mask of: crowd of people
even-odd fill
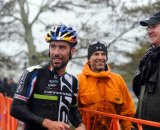
[[[135,107],[127,86],[121,75],[113,72],[107,63],[108,59],[108,52],[106,43],[99,40],[90,43],[88,47],[88,52],[87,61],[83,68],[81,73],[76,76],[70,74],[66,72],[66,67],[68,63],[75,51],[75,46],[78,44],[76,31],[71,27],[66,26],[62,24],[53,27],[53,29],[48,32],[45,39],[49,46],[49,60],[48,64],[44,66],[38,65],[27,68],[21,77],[18,85],[11,79],[4,78],[0,83],[0,91],[5,95],[13,98],[10,114],[14,117],[24,122],[25,123],[24,130],[70,130],[70,123],[74,126],[76,130],[87,130],[82,120],[78,107],[104,112],[121,115],[129,117],[134,117],[154,121],[160,122],[160,99],[159,101],[160,93],[160,79],[159,81],[160,73],[160,12],[156,13],[147,20],[140,21],[140,25],[146,26],[149,38],[151,42],[151,46],[144,56],[140,61],[139,68],[133,79],[133,91],[139,100],[137,110]],[[97,120],[95,130],[108,130],[112,119],[101,116]],[[126,121],[122,121],[120,122],[122,130],[136,130],[137,126],[136,125]],[[151,127],[143,125],[143,130],[157,130],[160,128]],[[93,125],[93,123],[91,119],[91,129]]]
[[[15,92],[17,88],[17,83],[12,79],[14,78],[8,78],[4,77],[3,79],[0,79],[0,93],[1,93],[6,96],[13,98]]]

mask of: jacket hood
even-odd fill
[[[84,65],[84,66],[82,70],[82,74],[89,76],[96,77],[108,77],[109,79],[111,71],[109,66],[106,64],[108,70],[99,72],[93,72],[90,68],[88,62]]]

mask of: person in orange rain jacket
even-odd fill
[[[118,74],[114,73],[110,70],[110,68],[106,63],[108,59],[107,52],[107,47],[104,42],[97,41],[95,42],[90,44],[88,50],[88,60],[86,64],[85,64],[81,74],[77,75],[79,82],[79,89],[78,93],[79,107],[82,108],[86,108],[92,110],[121,115],[129,117],[133,117],[135,113],[135,107],[132,99],[125,82],[123,78]],[[108,130],[110,126],[111,120],[109,117],[99,116],[96,123],[97,124],[93,127],[97,130]],[[121,120],[120,122],[123,130],[131,130],[132,126],[131,122]],[[91,119],[91,126],[93,126],[93,119]],[[92,115],[91,118],[93,118]]]

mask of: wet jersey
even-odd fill
[[[59,76],[55,70],[50,70],[48,65],[44,67],[39,66],[33,67],[28,68],[25,72],[21,77],[16,93],[15,93],[11,109],[11,115],[25,122],[25,130],[36,130],[34,129],[42,130],[46,130],[46,129],[42,127],[42,123],[44,119],[44,118],[48,118],[54,121],[61,121],[67,123],[71,122],[75,127],[79,125],[82,121],[81,120],[80,115],[77,109],[77,98],[78,82],[76,77],[65,72],[62,76]]]

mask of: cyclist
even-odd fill
[[[45,38],[49,45],[49,54],[50,60],[48,65],[42,66],[38,65],[27,68],[21,77],[19,83],[18,87],[14,96],[10,112],[12,116],[24,122],[25,123],[24,130],[70,130],[70,123],[78,130],[86,130],[81,118],[80,114],[77,108],[77,98],[78,82],[77,78],[70,74],[65,71],[67,65],[72,56],[75,51],[75,47],[77,43],[77,35],[75,30],[70,27],[63,25],[58,25],[53,27],[53,29],[47,34]]]

